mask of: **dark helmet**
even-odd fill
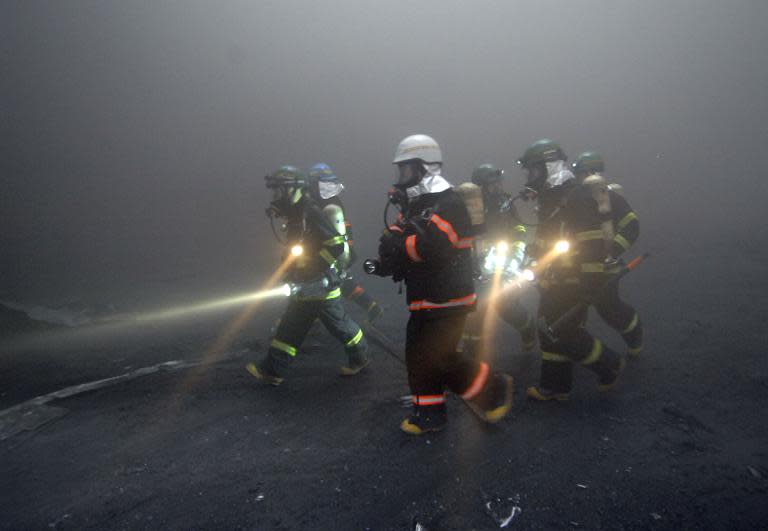
[[[559,160],[567,160],[566,156],[559,144],[549,139],[540,139],[528,147],[523,155],[517,162],[520,165],[525,168],[529,168],[539,163],[551,162]]]
[[[296,167],[291,165],[282,166],[272,174],[265,177],[267,187],[272,189],[285,187],[294,188],[303,188],[307,186],[307,180],[303,173]]]
[[[265,177],[266,184],[267,188],[273,190],[273,198],[267,213],[274,215],[287,217],[296,211],[296,208],[304,195],[307,187],[307,180],[303,173],[294,166],[284,165],[272,174]]]
[[[328,164],[322,163],[318,163],[311,167],[309,173],[309,180],[311,183],[322,182],[338,182],[338,178]]]
[[[471,182],[479,186],[490,184],[490,183],[499,181],[503,178],[504,170],[496,168],[494,165],[486,163],[476,167],[472,173]]]
[[[572,169],[575,175],[587,176],[596,173],[603,173],[605,169],[603,158],[599,153],[592,151],[587,151],[578,156],[572,165]]]

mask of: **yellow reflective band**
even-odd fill
[[[630,332],[635,329],[638,323],[638,316],[636,312],[628,325],[622,332],[622,334],[625,334]]]
[[[589,355],[582,361],[582,365],[589,365],[595,363],[601,356],[603,349],[602,344],[599,340],[595,339],[593,344],[593,348]]]
[[[620,230],[621,230],[629,224],[632,220],[636,220],[638,219],[635,213],[634,212],[630,212],[624,216],[619,222],[617,226],[619,231]]]
[[[622,235],[618,234],[614,237],[614,242],[620,245],[624,250],[628,250],[631,246],[631,245]]]
[[[332,299],[337,298],[341,295],[341,288],[336,288],[324,295],[304,297],[298,297],[297,300],[304,301],[317,301],[328,300]]]
[[[517,241],[513,243],[512,246],[517,248],[521,250],[525,250],[526,244],[525,242],[521,241]]]
[[[550,352],[542,351],[541,354],[542,360],[547,361],[565,363],[563,362],[568,362],[572,361],[566,356]]]
[[[603,231],[599,229],[593,230],[580,232],[575,235],[577,241],[585,241],[603,239]]]
[[[346,347],[351,347],[357,345],[361,340],[363,336],[363,332],[361,328],[350,340],[345,343]]]
[[[581,268],[581,272],[586,273],[600,273],[604,272],[604,267],[603,263],[599,262],[588,262],[586,263],[582,263],[580,267]]]
[[[526,227],[523,225],[516,225],[513,229],[514,231],[522,233],[526,233],[527,231]]]
[[[297,352],[296,348],[292,346],[277,339],[273,339],[270,344],[270,346],[276,349],[284,352],[288,354],[293,357],[295,357]]]
[[[323,242],[324,247],[325,246],[329,246],[338,245],[345,243],[346,239],[344,235],[339,235],[334,237],[333,237]]]
[[[334,265],[336,261],[336,259],[330,253],[330,252],[325,249],[322,249],[319,254],[322,258],[326,260],[329,264],[330,265]]]

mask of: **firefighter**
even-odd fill
[[[624,359],[616,352],[591,335],[585,328],[588,306],[583,304],[583,310],[565,322],[552,335],[547,328],[572,308],[594,296],[601,288],[602,273],[607,265],[603,242],[591,237],[601,232],[601,225],[605,218],[589,187],[578,183],[566,163],[566,156],[558,144],[547,138],[533,143],[518,161],[526,174],[526,197],[537,200],[539,220],[533,245],[529,247],[530,254],[539,259],[539,283],[540,295],[539,318],[539,338],[542,358],[540,384],[527,388],[527,395],[534,400],[568,400],[571,391],[573,363],[580,363],[597,374],[599,391],[609,391],[616,385],[624,365]],[[569,241],[569,248],[556,246],[556,242]]]
[[[607,192],[604,209],[610,211],[610,219],[604,228],[606,232],[601,235],[605,244],[604,272],[600,281],[606,287],[599,292],[593,303],[598,315],[612,328],[620,333],[627,347],[628,354],[633,357],[638,356],[642,350],[643,342],[643,327],[637,311],[619,297],[619,281],[607,282],[611,277],[616,275],[621,265],[621,257],[635,242],[639,235],[639,220],[626,199],[618,192],[620,186],[612,184],[606,186],[604,176],[605,167],[603,158],[598,152],[588,151],[579,155],[571,166],[577,180],[588,186],[606,188]]]
[[[512,403],[512,380],[509,376],[493,372],[487,363],[465,359],[457,349],[468,312],[475,308],[477,297],[473,286],[471,223],[469,214],[461,198],[441,175],[442,157],[440,147],[432,137],[420,134],[407,137],[397,147],[394,159],[398,176],[395,188],[405,203],[397,222],[385,230],[380,240],[378,260],[366,260],[366,272],[405,281],[410,316],[406,331],[406,361],[409,384],[412,393],[413,413],[401,423],[401,429],[408,434],[417,435],[442,429],[447,423],[445,390],[449,390],[460,396],[480,418],[489,423],[499,422],[509,411]]]
[[[344,345],[348,360],[347,365],[341,367],[341,374],[345,376],[355,375],[368,365],[367,344],[360,326],[350,318],[341,302],[340,273],[342,269],[339,259],[348,250],[343,216],[337,205],[327,205],[322,208],[309,196],[306,177],[294,166],[283,166],[271,176],[267,176],[267,187],[273,190],[273,199],[267,211],[269,216],[284,219],[288,245],[295,256],[288,269],[287,278],[291,291],[290,300],[271,341],[266,357],[257,364],[250,363],[245,367],[257,379],[276,386],[283,382],[313,322],[319,318],[331,335]]]
[[[520,272],[525,258],[526,240],[526,227],[520,220],[511,194],[504,191],[503,184],[504,171],[490,164],[482,164],[473,170],[471,181],[481,188],[484,214],[484,230],[481,238],[477,238],[475,246],[476,256],[476,274],[483,288],[487,288],[489,284],[488,279],[501,267],[500,273],[507,279],[514,279]],[[519,292],[512,290],[505,290],[495,306],[501,318],[520,333],[523,351],[531,351],[535,345],[536,333],[535,322],[519,299]],[[478,311],[468,317],[467,324],[462,341],[465,352],[475,353],[482,339],[481,330],[485,312]]]
[[[339,194],[344,190],[344,186],[329,165],[322,163],[317,163],[310,169],[309,174],[310,193],[315,201],[321,208],[330,204],[337,205],[345,221],[346,236],[349,252],[342,256],[343,266],[341,288],[343,297],[355,303],[366,312],[368,322],[372,323],[384,313],[381,306],[371,297],[354,277],[350,270],[352,265],[357,261],[357,255],[354,245],[352,227],[346,215],[346,211]]]

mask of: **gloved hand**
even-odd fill
[[[603,263],[604,271],[607,272],[618,272],[618,270],[624,266],[624,261],[620,258],[609,256],[604,259]]]
[[[385,229],[382,234],[379,241],[379,257],[382,262],[387,263],[397,263],[402,256],[404,245],[404,237],[401,233],[387,229]]]

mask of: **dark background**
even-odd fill
[[[267,202],[262,176],[283,164],[310,165],[321,160],[330,163],[348,186],[345,197],[362,254],[374,252],[386,190],[393,177],[390,158],[401,137],[418,132],[433,135],[444,149],[445,174],[454,184],[466,179],[475,165],[490,161],[507,169],[509,191],[517,190],[522,176],[513,163],[529,143],[543,136],[557,139],[572,158],[587,148],[602,151],[611,178],[622,183],[643,224],[642,246],[680,265],[689,246],[711,246],[713,258],[729,264],[720,242],[740,240],[744,249],[766,245],[763,203],[768,195],[765,177],[768,109],[767,4],[758,0],[714,4],[695,1],[361,2],[181,2],[23,1],[4,1],[0,7],[0,39],[3,61],[0,83],[0,216],[0,300],[47,303],[77,298],[92,302],[141,306],[176,297],[192,298],[249,288],[263,281],[278,259],[263,210]]]

